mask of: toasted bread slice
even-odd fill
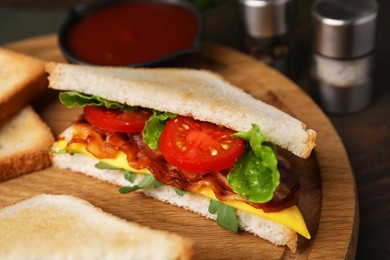
[[[236,211],[240,229],[251,233],[279,246],[288,246],[292,252],[296,252],[297,246],[297,233],[287,227],[269,220],[255,216],[241,210]],[[98,160],[85,155],[77,153],[73,155],[67,154],[52,154],[54,166],[64,169],[69,169],[83,173],[87,175],[107,182],[119,186],[133,186],[124,177],[123,171],[119,170],[101,170],[95,167]],[[158,188],[150,187],[138,190],[146,195],[160,201],[184,208],[198,214],[210,219],[216,220],[216,215],[209,212],[208,208],[211,200],[203,196],[188,192],[186,192],[183,196],[179,196],[173,189],[164,185]],[[137,180],[132,184],[136,185],[145,176],[138,174]]]
[[[52,195],[42,194],[0,210],[0,259],[163,259],[191,259],[193,242],[180,236],[170,233],[152,229],[135,224],[116,217],[105,212],[84,200],[69,195]]]
[[[31,106],[28,106],[13,117],[4,125],[0,129],[0,181],[2,181],[25,174],[35,171],[43,169],[51,165],[50,157],[48,153],[45,149],[50,147],[54,141],[53,135],[48,127],[40,118],[36,113]]]
[[[0,88],[0,126],[5,123],[6,120],[19,111],[47,87],[47,80],[45,72],[44,62],[38,59],[3,48],[0,48],[0,77],[1,81]]]
[[[315,146],[316,132],[307,128],[305,124],[289,115],[275,108],[256,99],[228,82],[218,75],[209,71],[192,69],[156,68],[115,68],[52,63],[47,63],[46,69],[49,74],[49,87],[60,90],[78,91],[86,94],[95,95],[109,100],[134,106],[139,106],[173,113],[186,116],[191,116],[196,119],[211,122],[238,131],[248,131],[253,124],[257,124],[268,141],[280,146],[303,158],[307,158]]]

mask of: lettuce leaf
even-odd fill
[[[128,106],[128,105],[112,101],[107,100],[97,96],[89,95],[74,91],[69,91],[71,92],[62,92],[59,94],[59,98],[61,102],[62,103],[69,108],[71,108],[76,105],[78,105],[82,107],[89,106],[104,106],[111,109],[120,109],[124,111],[128,111],[129,112],[137,110],[137,107]]]
[[[244,139],[250,144],[250,148],[241,156],[227,175],[228,182],[233,188],[235,192],[242,195],[252,202],[261,203],[265,203],[271,200],[280,181],[280,175],[277,166],[277,158],[274,149],[265,141],[265,137],[260,133],[260,129],[258,125],[253,124],[251,129],[247,132],[239,132],[232,135],[234,137],[238,137]]]
[[[217,214],[217,221],[218,225],[226,229],[231,231],[233,233],[237,233],[239,228],[238,225],[237,217],[235,209],[223,203],[219,202],[215,200],[210,200],[210,204],[208,209],[211,214]]]
[[[157,187],[161,186],[161,183],[155,180],[155,179],[153,175],[146,174],[143,178],[137,185],[131,186],[123,186],[119,188],[119,192],[123,194],[129,193],[137,190],[146,188],[152,185],[155,188],[159,188]],[[125,178],[129,181],[132,182],[133,178],[131,175],[132,174],[125,174]],[[129,178],[130,176],[130,180]]]
[[[96,168],[102,170],[120,170],[120,168],[113,166],[110,165],[106,163],[100,161],[94,165],[95,167]]]
[[[137,174],[126,170],[125,169],[124,174],[125,179],[132,183],[134,183],[135,179],[136,181],[137,175]]]
[[[159,139],[164,127],[169,119],[176,117],[176,114],[165,112],[153,111],[153,115],[147,120],[143,131],[143,139],[146,144],[152,149],[156,149],[158,147],[158,143]]]
[[[180,189],[175,187],[173,187],[174,191],[180,196],[184,196],[186,193],[186,191]]]

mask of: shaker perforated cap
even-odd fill
[[[269,38],[286,34],[293,26],[294,10],[293,0],[239,0],[239,5],[241,17],[245,32],[248,35],[255,38]]]
[[[374,50],[375,46],[376,23],[378,10],[378,3],[374,0],[317,0],[312,7],[312,26],[314,50],[318,53],[325,56],[333,58],[351,58],[361,56],[369,53]]]

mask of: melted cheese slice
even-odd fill
[[[311,237],[305,223],[302,215],[298,207],[294,206],[291,207],[278,212],[265,213],[262,209],[258,209],[240,201],[230,201],[228,202],[224,201],[225,204],[237,209],[259,217],[267,219],[287,227],[295,231],[309,240]],[[137,170],[130,167],[127,161],[127,155],[120,151],[115,159],[100,159],[100,161],[117,168],[127,170],[135,173],[148,174],[152,174],[147,169]],[[95,158],[95,157],[86,150],[83,144],[73,143],[69,147],[72,152],[79,153]],[[210,199],[218,201],[213,191],[208,187],[202,187],[197,193]],[[64,140],[56,142],[53,146],[53,150],[55,151],[64,150],[68,143]]]

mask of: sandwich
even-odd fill
[[[299,183],[286,160],[277,155],[278,146],[299,157],[308,158],[315,145],[316,132],[298,120],[279,110],[256,99],[228,82],[217,74],[204,70],[177,68],[123,68],[47,63],[46,68],[49,75],[49,88],[60,90],[59,98],[68,107],[83,106],[83,115],[60,134],[52,148],[52,161],[55,166],[80,172],[107,182],[120,186],[119,191],[123,193],[139,191],[158,200],[178,206],[215,220],[222,227],[234,233],[242,230],[250,232],[277,245],[288,246],[292,252],[296,251],[298,233],[309,240],[310,235],[300,211],[297,206]]]
[[[59,195],[41,194],[4,208],[0,210],[0,259],[114,259],[162,259],[166,260],[183,259],[191,259],[193,248],[192,241],[175,234],[145,227],[129,221],[124,220],[107,213],[84,200],[68,195]]]

